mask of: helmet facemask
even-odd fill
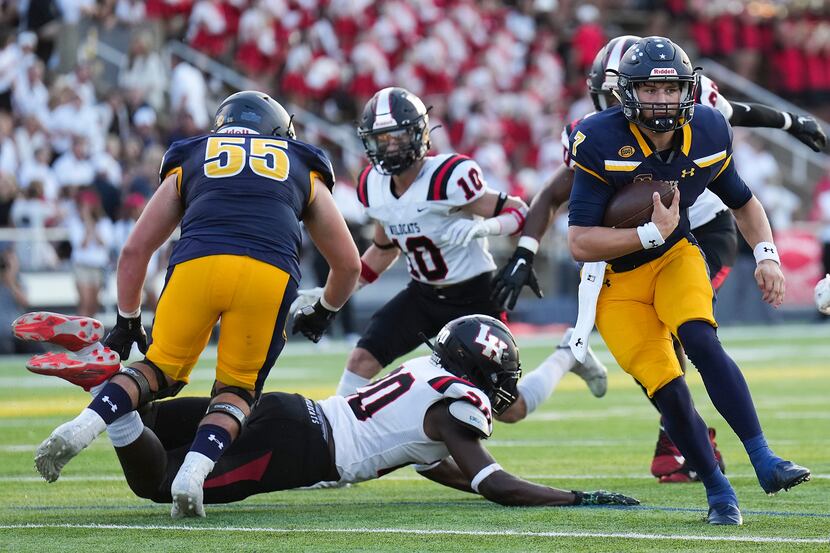
[[[668,79],[653,78],[645,79],[634,79],[621,75],[618,79],[618,89],[622,94],[622,100],[623,112],[628,119],[650,130],[657,132],[669,132],[680,128],[689,123],[694,113],[696,88],[698,84],[699,76],[696,69],[692,76],[686,77],[676,77]],[[637,90],[646,83],[665,83],[667,82],[676,83],[680,90],[678,103],[660,103],[641,101]]]
[[[390,128],[383,128],[375,130],[358,129],[358,133],[363,143],[366,154],[370,161],[379,172],[386,175],[395,175],[400,174],[426,155],[429,148],[428,116],[424,115],[415,120]]]

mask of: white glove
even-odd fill
[[[830,315],[830,274],[828,274],[816,284],[814,294],[815,303],[818,310],[825,315]]]
[[[472,219],[459,219],[451,224],[441,238],[451,245],[466,247],[473,239],[489,235],[490,233],[488,226],[483,219],[476,220]]]
[[[324,291],[324,287],[317,287],[309,289],[297,289],[298,296],[290,306],[290,313],[294,314],[298,310],[308,305],[311,305],[317,302],[322,296]]]

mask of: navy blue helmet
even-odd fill
[[[687,54],[677,45],[667,38],[656,36],[641,38],[625,52],[619,64],[617,90],[626,118],[648,129],[659,132],[673,131],[689,123],[693,116],[695,104],[695,94],[699,79],[698,69],[693,67]],[[653,83],[676,82],[680,89],[680,104],[655,103],[643,102],[638,97],[637,88],[647,82]],[[643,111],[649,111],[651,115],[647,118]]]
[[[293,116],[288,114],[282,105],[265,93],[249,90],[235,93],[224,100],[215,113],[213,132],[243,132],[249,130],[262,135],[278,136],[292,139],[296,138],[293,122]]]

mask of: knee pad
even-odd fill
[[[238,423],[241,432],[247,419],[247,417],[242,409],[231,403],[227,402],[212,402],[206,411],[206,415],[212,413],[221,413],[230,417]],[[258,401],[251,392],[243,388],[235,386],[227,386],[218,391],[215,384],[211,393],[212,398],[224,393],[231,393],[244,400],[252,411]]]
[[[143,406],[157,399],[161,399],[174,396],[184,387],[185,383],[180,381],[167,386],[167,379],[165,374],[153,363],[146,358],[141,362],[148,366],[153,370],[157,386],[157,391],[153,393],[149,382],[145,375],[139,370],[129,366],[123,367],[120,372],[134,381],[137,386],[139,391],[138,406],[139,409]]]
[[[231,403],[225,402],[219,402],[215,403],[211,403],[204,415],[208,415],[212,413],[221,413],[233,419],[239,426],[240,432],[242,429],[247,419],[247,418],[242,409]]]

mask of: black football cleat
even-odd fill
[[[786,491],[797,485],[810,480],[811,474],[810,470],[804,467],[795,464],[789,461],[782,460],[775,464],[768,474],[764,475],[758,474],[758,479],[761,486],[766,493],[770,495],[774,494],[782,490]]]
[[[719,503],[710,507],[707,517],[707,523],[715,525],[742,525],[743,521],[741,513],[737,505],[730,503]]]

